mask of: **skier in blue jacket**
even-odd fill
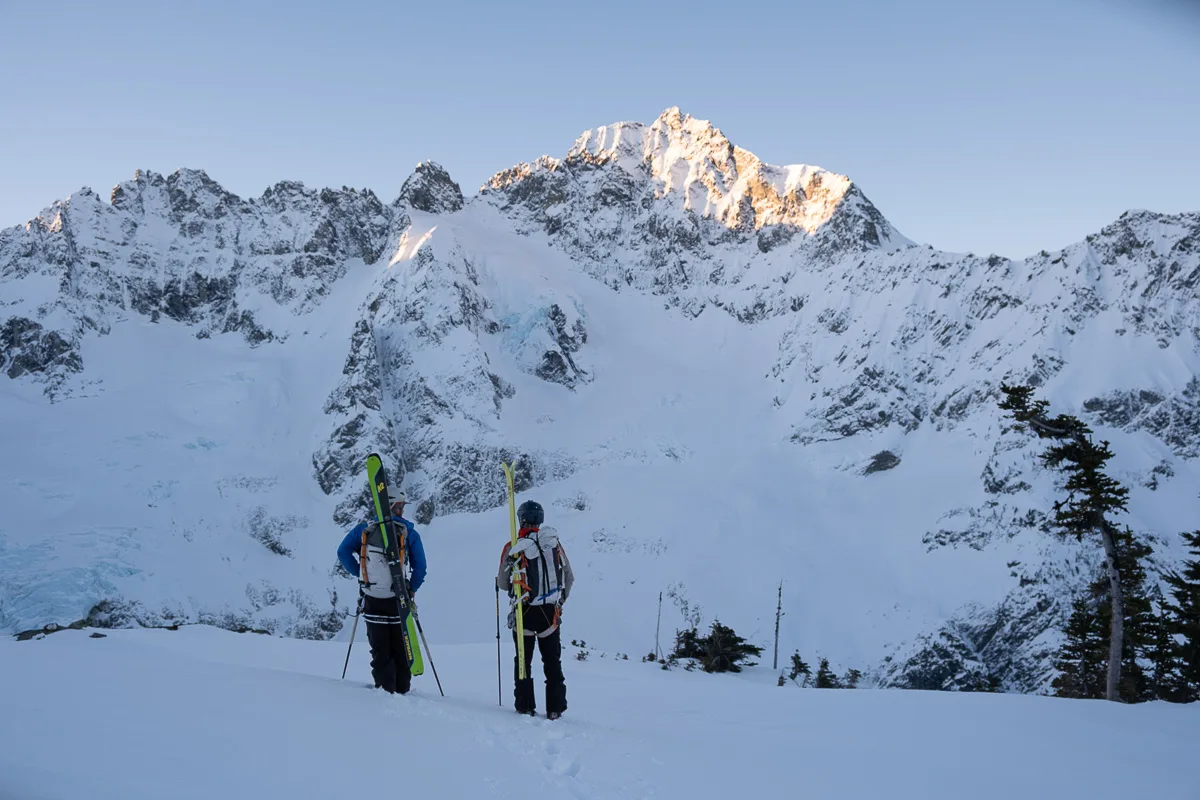
[[[337,551],[340,563],[351,574],[359,578],[363,614],[372,656],[371,665],[375,686],[391,693],[407,694],[411,685],[411,676],[403,640],[404,623],[400,613],[399,600],[393,589],[392,576],[385,554],[379,526],[372,521],[358,524],[344,538]],[[426,576],[426,560],[420,536],[411,522],[402,517],[406,501],[404,492],[395,492],[391,509],[393,519],[399,523],[401,560],[410,567],[409,592],[414,599]]]

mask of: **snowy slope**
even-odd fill
[[[453,644],[488,640],[494,561],[508,533],[499,460],[518,460],[518,489],[543,502],[575,561],[581,584],[567,613],[567,634],[634,655],[650,650],[659,593],[664,593],[664,645],[678,626],[720,619],[764,646],[771,641],[777,583],[785,582],[781,647],[867,670],[882,685],[961,688],[993,675],[1014,691],[1044,688],[1057,623],[1095,564],[1092,548],[1055,542],[1039,529],[1054,496],[1053,478],[1035,467],[1036,443],[1006,430],[994,406],[999,380],[1036,380],[1059,409],[1082,413],[1116,449],[1119,477],[1132,487],[1130,525],[1154,541],[1162,565],[1179,555],[1172,537],[1200,519],[1200,300],[1200,216],[1129,213],[1082,244],[1018,262],[918,248],[897,232],[849,179],[812,166],[767,166],[711,126],[670,109],[652,124],[622,123],[584,133],[563,159],[545,158],[500,173],[469,201],[437,164],[422,163],[388,206],[368,192],[280,184],[251,201],[231,196],[200,172],[143,173],[114,191],[111,205],[86,190],[0,237],[0,413],[6,421],[0,470],[0,628],[13,632],[83,619],[115,625],[199,621],[317,639],[334,635],[352,609],[355,588],[332,557],[342,531],[363,515],[365,454],[382,451],[407,490],[431,561],[422,614]]]
[[[528,719],[498,706],[494,653],[487,645],[432,646],[447,696],[440,698],[430,676],[417,679],[413,694],[402,698],[363,687],[369,671],[365,649],[356,645],[346,681],[339,680],[345,649],[344,642],[310,642],[188,628],[177,631],[115,631],[92,641],[85,632],[59,633],[36,642],[0,642],[0,684],[22,687],[0,717],[0,797],[27,800],[253,797],[329,798],[344,795],[446,797],[761,797],[794,795],[851,800],[885,797],[993,799],[1079,797],[1190,800],[1200,794],[1200,776],[1189,761],[1200,726],[1200,709],[1155,703],[1126,708],[1105,702],[975,694],[820,690],[778,686],[760,669],[735,677],[661,670],[650,664],[593,657],[566,664],[570,708],[561,720]],[[1114,761],[1103,745],[1117,735],[1122,757]]]

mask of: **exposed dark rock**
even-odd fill
[[[246,522],[249,535],[277,555],[292,557],[292,550],[284,544],[284,539],[298,531],[308,527],[309,519],[293,515],[270,516],[264,506],[258,506],[251,511]]]
[[[943,629],[933,636],[926,637],[924,646],[913,656],[905,661],[903,670],[889,680],[889,685],[896,688],[939,691],[972,691],[993,684],[992,676],[988,673],[985,665],[979,663],[978,656],[967,642],[955,631]]]
[[[66,372],[80,372],[84,367],[77,349],[57,331],[44,329],[42,325],[26,317],[10,317],[0,329],[0,368],[4,369],[9,378],[15,379],[27,374],[44,373],[54,370]]]
[[[562,354],[557,351],[547,351],[543,356],[542,361],[535,370],[535,374],[541,379],[570,386],[570,368]]]
[[[1030,484],[1021,478],[1021,472],[1014,467],[1010,467],[1001,474],[996,468],[991,460],[985,466],[981,476],[985,491],[991,494],[1014,494],[1032,489]]]
[[[1162,461],[1151,469],[1146,477],[1142,481],[1142,485],[1155,492],[1159,487],[1159,482],[1160,478],[1167,479],[1174,477],[1175,471],[1168,461]]]
[[[757,235],[757,246],[760,252],[767,253],[791,241],[796,231],[794,227],[783,225],[774,225],[760,230]]]
[[[275,340],[274,334],[260,327],[248,310],[229,316],[226,322],[222,332],[241,332],[249,344],[256,345]]]
[[[502,400],[514,397],[516,393],[515,387],[510,383],[494,373],[489,373],[489,377],[494,387],[494,404],[497,412],[501,411],[501,406]]]
[[[1044,689],[1052,674],[1050,663],[1053,646],[1043,635],[1060,624],[1061,608],[1057,600],[1041,590],[1012,595],[994,609],[979,613],[970,620],[952,620],[934,634],[921,637],[913,654],[889,665],[881,682],[884,687],[961,691],[1007,691],[1034,692]]]
[[[1091,398],[1083,403],[1083,410],[1101,424],[1133,431],[1145,431],[1165,442],[1181,458],[1200,458],[1200,392],[1200,377],[1193,377],[1181,392],[1168,396],[1153,390],[1114,392],[1104,397]]]
[[[418,164],[415,171],[403,184],[397,202],[402,203],[413,209],[429,213],[447,213],[460,210],[464,204],[461,188],[450,177],[444,168],[433,162],[423,162]]]
[[[888,450],[884,450],[877,453],[872,457],[872,461],[862,471],[862,475],[869,475],[874,473],[892,469],[899,465],[901,461],[900,457]]]
[[[548,311],[546,325],[553,340],[557,345],[557,349],[545,352],[534,372],[539,378],[573,388],[580,383],[590,381],[590,376],[580,368],[573,357],[587,341],[587,333],[582,319],[577,316],[570,323],[566,314],[558,304],[553,304]]]
[[[979,507],[957,508],[946,513],[939,521],[944,524],[954,523],[956,527],[944,527],[924,535],[923,542],[930,551],[939,547],[965,545],[977,550],[983,550],[996,538],[1010,539],[1027,530],[1048,531],[1048,518],[1044,512],[1034,509],[1005,504],[992,500]]]
[[[435,501],[428,499],[421,501],[417,506],[416,512],[414,516],[414,522],[420,525],[428,525],[433,519],[435,515]]]

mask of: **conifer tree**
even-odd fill
[[[1188,702],[1192,699],[1189,695],[1182,674],[1182,649],[1173,636],[1171,630],[1172,621],[1167,610],[1160,605],[1157,613],[1153,616],[1145,656],[1148,662],[1149,669],[1147,673],[1151,699],[1159,699],[1174,702]]]
[[[802,687],[807,686],[810,681],[812,675],[810,666],[802,659],[797,649],[791,656],[791,667],[788,674],[788,678]],[[801,676],[803,676],[803,681],[796,681]]]
[[[1053,666],[1059,673],[1052,683],[1056,696],[1086,699],[1104,697],[1104,671],[1106,644],[1103,626],[1095,609],[1087,598],[1077,598],[1065,630],[1066,639],[1059,651]]]
[[[821,658],[814,684],[816,688],[841,688],[840,682],[836,675],[830,667],[828,658]]]
[[[841,679],[841,684],[843,688],[853,689],[858,687],[857,686],[862,677],[862,672],[859,670],[851,667]]]
[[[1178,666],[1178,675],[1170,698],[1184,702],[1200,700],[1200,529],[1193,532],[1181,534],[1194,558],[1185,562],[1181,572],[1172,572],[1164,577],[1169,586],[1172,599],[1166,603],[1167,619],[1166,624],[1168,632],[1173,638]]]
[[[695,628],[677,632],[675,649],[672,656],[681,659],[693,659],[699,662],[706,672],[740,672],[744,661],[752,657],[760,656],[763,648],[751,644],[728,627],[715,620],[707,636],[700,637]]]
[[[749,643],[730,628],[714,620],[708,638],[704,641],[703,654],[700,660],[706,672],[740,672],[744,660],[761,655],[763,648]]]
[[[685,659],[689,658],[698,659],[701,655],[701,650],[699,638],[696,627],[676,632],[676,639],[672,657],[678,659]]]
[[[1048,401],[1032,399],[1033,387],[1001,384],[1004,396],[999,408],[1010,412],[1015,421],[1033,430],[1038,436],[1054,442],[1041,457],[1047,467],[1060,470],[1066,474],[1065,486],[1067,498],[1054,504],[1054,524],[1062,536],[1073,536],[1082,541],[1085,536],[1099,535],[1105,554],[1105,573],[1108,584],[1108,600],[1109,642],[1105,694],[1106,699],[1118,701],[1122,692],[1121,674],[1125,653],[1125,601],[1120,571],[1119,541],[1122,534],[1109,516],[1126,510],[1128,490],[1104,472],[1105,466],[1114,455],[1106,442],[1095,443],[1091,437],[1092,431],[1087,425],[1071,415],[1048,416]]]

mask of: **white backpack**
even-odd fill
[[[522,556],[521,563],[529,590],[529,605],[553,605],[560,601],[564,578],[563,573],[562,553],[556,531],[553,527],[546,526],[519,539],[510,553],[514,556]]]
[[[391,571],[383,545],[383,540],[378,523],[372,523],[363,531],[360,551],[361,579],[364,593],[372,598],[388,599],[396,597]],[[402,564],[408,564],[407,537],[407,528],[402,524],[396,524],[391,527],[400,538],[397,544]]]

